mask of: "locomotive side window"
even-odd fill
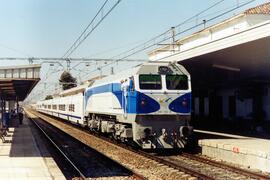
[[[188,88],[188,77],[185,75],[166,75],[166,85],[168,90],[187,90]]]
[[[158,90],[162,88],[161,81],[161,76],[159,75],[154,75],[148,74],[146,75],[139,75],[139,83],[140,89],[151,90]]]

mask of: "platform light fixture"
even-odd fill
[[[212,67],[215,68],[227,70],[231,71],[240,72],[240,68],[237,68],[223,65],[215,64],[213,64]]]

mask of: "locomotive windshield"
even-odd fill
[[[166,85],[168,90],[187,90],[188,88],[188,77],[185,75],[166,75]]]
[[[158,90],[162,88],[161,83],[161,75],[154,75],[149,74],[145,75],[139,75],[139,83],[140,89],[151,90],[149,89],[154,90]]]

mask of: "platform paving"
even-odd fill
[[[33,136],[29,123],[30,123],[28,119],[25,119],[23,125],[17,125],[14,127],[10,127],[8,134],[5,138],[8,141],[4,143],[0,140],[0,179],[11,180],[15,179],[20,180],[41,180],[60,179],[65,179],[64,175],[58,167],[54,160],[47,152],[45,157],[39,149]],[[43,149],[46,146],[42,146]]]
[[[202,149],[202,154],[216,159],[225,161],[229,162],[254,169],[260,170],[266,172],[270,172],[270,140],[264,139],[252,138],[248,137],[246,138],[240,137],[242,138],[228,139],[205,139],[199,140],[199,144]]]

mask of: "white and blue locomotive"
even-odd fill
[[[133,68],[114,75],[110,75],[94,81],[91,85],[77,87],[60,93],[60,96],[50,100],[46,100],[38,102],[36,107],[38,111],[62,118],[90,128],[90,130],[108,134],[117,139],[124,141],[132,141],[144,149],[158,149],[184,148],[192,132],[192,128],[189,124],[191,113],[191,83],[190,76],[184,67],[176,63],[164,62],[148,62]]]

